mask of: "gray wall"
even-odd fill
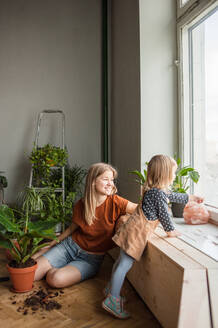
[[[174,63],[176,56],[176,0],[154,0],[150,1],[140,0],[112,0],[112,71],[111,128],[111,161],[118,168],[120,175],[119,191],[121,195],[126,197],[133,201],[137,201],[139,197],[139,187],[134,181],[134,177],[128,174],[129,170],[137,169],[141,170],[145,168],[144,162],[150,159],[154,154],[161,153],[173,155],[177,148],[177,101],[176,70]]]
[[[150,159],[153,155],[160,153],[166,154],[172,156],[177,149],[177,74],[176,67],[174,63],[176,59],[176,1],[172,0],[160,0],[148,1],[140,0],[140,32],[141,80],[141,164],[144,168],[144,163]]]
[[[141,144],[140,139],[140,66],[139,23],[139,8],[138,1],[130,0],[113,0],[111,4],[111,88],[111,161],[113,165],[117,167],[119,174],[119,183],[118,187],[120,196],[127,197],[133,201],[138,201],[139,193],[138,187],[134,180],[133,176],[128,173],[129,170],[140,169],[140,148]]]
[[[18,192],[28,180],[30,167],[28,157],[31,151],[35,135],[37,115],[42,110],[46,108],[61,108],[66,116],[66,142],[70,156],[70,163],[82,165],[87,167],[92,163],[101,160],[101,0],[61,0],[0,0],[0,143],[0,171],[4,170],[9,181],[9,186],[6,190],[6,199],[10,202],[15,200]],[[59,143],[60,120],[51,117],[42,124],[40,143],[54,142]]]

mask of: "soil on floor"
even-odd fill
[[[30,314],[34,314],[38,311],[47,310],[45,311],[50,311],[55,309],[59,309],[61,308],[61,304],[57,302],[57,301],[53,299],[64,293],[62,290],[56,291],[52,291],[44,289],[43,289],[39,287],[39,290],[34,291],[31,295],[25,298],[23,302],[23,305],[19,305],[18,309],[17,307],[17,312],[21,312],[24,315]],[[12,304],[16,305],[18,303],[14,300],[13,299]]]

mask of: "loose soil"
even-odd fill
[[[59,309],[61,308],[61,304],[56,301],[50,299],[57,297],[62,294],[64,294],[65,293],[61,290],[57,291],[53,292],[55,291],[43,290],[42,288],[39,290],[34,292],[28,297],[24,300],[23,305],[24,306],[20,306],[17,308],[17,312],[21,312],[24,315],[30,314],[34,314],[38,311],[47,310],[45,311],[50,311],[54,309]],[[12,304],[17,304],[17,302],[13,300]]]

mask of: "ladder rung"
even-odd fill
[[[37,190],[41,190],[52,189],[49,187],[34,187],[32,186],[33,189]],[[64,190],[64,188],[56,188],[52,190],[55,192],[63,192]]]

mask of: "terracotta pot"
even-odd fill
[[[33,284],[35,272],[37,267],[37,262],[36,264],[30,267],[22,268],[16,268],[10,267],[7,263],[7,268],[9,272],[10,276],[13,286],[14,291],[16,292],[20,292],[20,293],[29,291],[33,288]]]

